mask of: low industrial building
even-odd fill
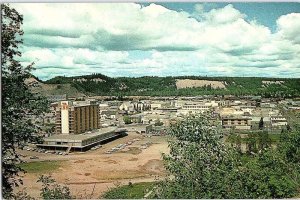
[[[56,135],[53,135],[49,137],[45,138],[43,144],[37,144],[38,147],[46,149],[55,150],[66,150],[68,153],[70,150],[77,151],[85,151],[91,148],[92,147],[102,143],[103,142],[119,137],[125,136],[126,134],[126,129],[119,129],[115,127],[109,127],[91,131],[83,134],[67,135],[60,134]]]
[[[142,134],[149,133],[151,131],[152,127],[152,125],[138,124],[135,125],[135,124],[131,125],[126,125],[124,128],[129,132],[136,132]]]

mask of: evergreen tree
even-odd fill
[[[262,116],[259,122],[259,128],[261,131],[264,127],[264,123],[263,118]]]

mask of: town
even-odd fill
[[[127,133],[134,132],[141,134],[156,135],[165,135],[169,126],[189,115],[204,114],[209,116],[213,126],[223,130],[227,134],[234,133],[249,134],[262,129],[271,134],[277,134],[286,129],[290,129],[290,125],[299,121],[300,115],[300,100],[284,99],[269,99],[258,96],[251,96],[237,97],[229,95],[222,97],[209,96],[189,97],[125,97],[129,100],[124,101],[116,100],[102,100],[108,97],[80,97],[80,101],[73,98],[69,98],[65,95],[53,95],[47,97],[51,103],[50,108],[50,112],[45,114],[38,118],[33,117],[31,120],[42,127],[40,133],[44,138],[44,142],[35,146],[46,149],[53,149],[67,152],[74,151],[86,151],[98,145],[103,141],[126,135]]]
[[[2,194],[1,199],[189,199],[276,199],[300,197],[300,91],[299,39],[300,3],[282,3],[232,3],[174,2],[80,3],[44,3],[39,4],[29,3],[2,3],[1,60],[1,91]]]

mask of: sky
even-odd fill
[[[300,3],[144,3],[140,4],[134,3],[71,3],[67,4],[49,3],[10,3],[24,17],[23,26],[23,44],[20,48],[22,55],[19,59],[24,66],[34,62],[35,69],[32,73],[44,81],[57,76],[74,76],[101,73],[112,77],[169,76],[193,75],[198,76],[244,76],[275,77],[291,77],[300,78]]]

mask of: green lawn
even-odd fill
[[[22,169],[29,173],[47,173],[58,170],[58,168],[62,166],[62,161],[36,161],[34,162],[22,163],[18,165],[22,168]]]
[[[144,182],[142,183],[138,183],[130,185],[126,185],[114,188],[105,193],[102,197],[102,198],[109,199],[142,199],[144,196],[146,194],[151,190],[155,183],[151,182]]]

